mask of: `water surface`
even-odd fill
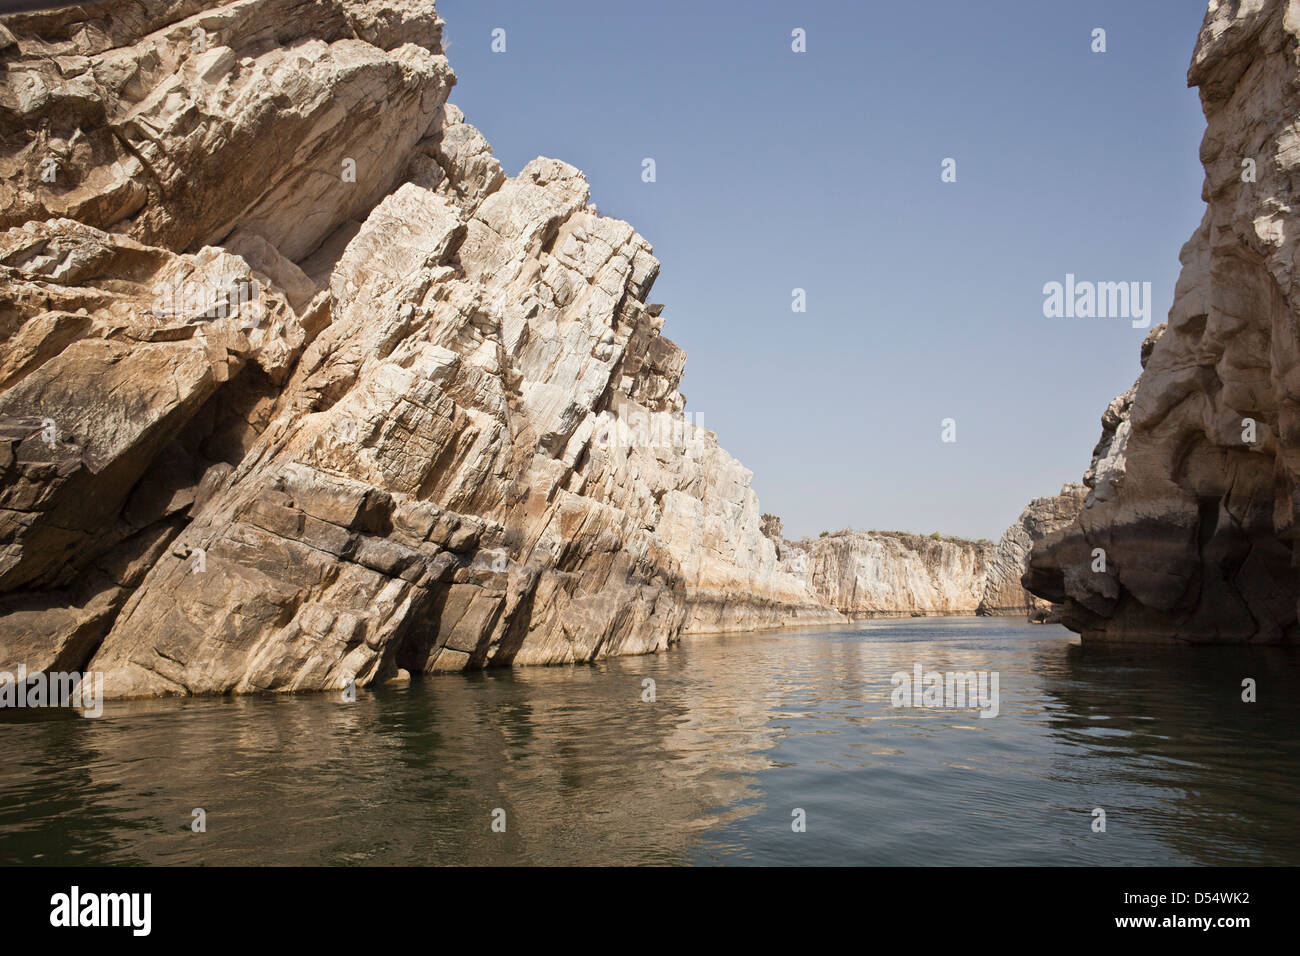
[[[869,622],[849,628],[689,638],[668,653],[578,666],[445,675],[360,694],[353,704],[334,694],[169,700],[108,704],[98,721],[65,714],[8,714],[0,724],[0,863],[73,864],[1300,864],[1300,815],[1295,790],[1300,769],[1300,654],[1286,649],[1172,648],[1084,648],[1064,629],[1004,619],[951,618]],[[922,710],[891,707],[891,673],[925,669],[999,672],[1000,716],[981,720],[975,710]],[[1244,677],[1258,680],[1258,703],[1240,701]],[[192,809],[206,810],[207,833],[191,832]],[[1092,832],[1094,807],[1106,811],[1106,832]],[[797,809],[806,816],[806,832],[791,829]],[[504,810],[505,833],[491,829],[497,810]],[[654,681],[655,701],[645,702],[646,678]]]

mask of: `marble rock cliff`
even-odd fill
[[[992,543],[894,532],[845,530],[786,544],[781,554],[794,573],[800,575],[825,603],[852,617],[974,614],[982,597],[985,575],[994,551]]]
[[[1300,4],[1291,0],[1254,0],[1248,3],[1211,2],[1189,67],[1188,83],[1198,88],[1207,124],[1202,144],[1204,219],[1180,254],[1182,269],[1167,323],[1149,336],[1143,347],[1143,371],[1134,389],[1110,404],[1085,482],[1090,489],[1077,522],[1035,545],[1023,583],[1041,598],[1064,602],[1063,621],[1087,640],[1172,642],[1293,643],[1300,639],[1296,543],[1300,528],[1300,234],[1296,210],[1300,201]]]
[[[662,308],[647,301],[660,264],[629,224],[597,214],[578,169],[540,157],[509,178],[480,134],[446,98],[454,84],[432,0],[119,0],[0,19],[0,669],[101,671],[111,697],[335,688],[399,675],[509,664],[572,662],[663,649],[684,632],[842,620],[781,562],[763,527],[750,473],[683,413],[683,352],[662,334]]]
[[[764,514],[764,531],[779,541],[778,556],[791,573],[806,581],[810,590],[824,603],[851,617],[970,615],[1024,615],[1035,621],[1056,620],[1057,606],[1026,591],[1021,582],[1033,544],[1075,520],[1087,489],[1081,484],[1066,484],[1057,495],[1033,499],[996,545],[983,541],[899,532],[846,530],[793,542],[781,539],[779,518]]]

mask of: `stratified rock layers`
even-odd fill
[[[745,469],[683,415],[683,352],[661,334],[660,308],[645,304],[660,265],[631,225],[596,214],[577,168],[540,157],[508,179],[482,137],[445,98],[454,82],[431,0],[134,0],[3,18],[0,36],[0,308],[0,668],[102,670],[111,697],[335,688],[411,672],[577,661],[664,649],[683,632],[843,620],[778,560]]]
[[[994,552],[992,543],[891,532],[865,531],[843,531],[790,543],[783,553],[793,571],[806,579],[813,591],[834,608],[853,617],[975,614],[981,600],[987,570]]]
[[[765,532],[778,538],[781,563],[803,580],[822,602],[851,617],[978,615],[1025,615],[1034,621],[1055,620],[1056,606],[1027,592],[1020,584],[1033,544],[1072,522],[1077,516],[1087,489],[1081,484],[1066,484],[1057,495],[1033,499],[995,547],[991,542],[893,532],[846,530],[793,542],[780,539],[780,520],[765,514]]]
[[[1134,390],[1111,404],[1086,482],[1092,487],[1077,523],[1035,546],[1023,583],[1042,598],[1064,602],[1063,621],[1087,640],[1288,643],[1299,640],[1296,537],[1300,527],[1300,329],[1298,325],[1300,233],[1295,211],[1300,201],[1300,138],[1294,118],[1300,114],[1300,4],[1289,0],[1260,0],[1250,3],[1211,3],[1189,68],[1188,83],[1199,88],[1208,127],[1201,146],[1207,207],[1202,223],[1181,252],[1182,271],[1166,328],[1150,336],[1144,347],[1144,370]]]

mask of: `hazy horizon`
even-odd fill
[[[751,5],[741,17],[714,5],[672,3],[643,12],[610,12],[605,4],[566,0],[539,11],[517,4],[444,1],[447,55],[460,80],[450,97],[483,132],[510,176],[538,154],[563,159],[585,171],[599,210],[629,222],[652,243],[663,267],[651,299],[665,304],[665,334],[687,350],[686,405],[752,473],[763,509],[780,515],[791,538],[852,526],[997,539],[1032,498],[1052,494],[1084,473],[1106,403],[1133,384],[1144,329],[1123,318],[1047,319],[1043,286],[1073,273],[1080,281],[1151,282],[1151,327],[1165,320],[1179,268],[1178,251],[1201,219],[1199,144],[1205,121],[1184,76],[1205,9],[1204,0],[1174,0],[1137,9],[1106,1],[1085,12],[1020,2],[989,11],[961,6],[864,9],[845,4]],[[941,421],[956,419],[956,443],[940,442]],[[956,159],[957,182],[941,183],[941,162]],[[1106,29],[1106,53],[1092,53],[1092,30]],[[791,312],[793,289],[805,289],[807,312]],[[806,53],[792,51],[793,29],[806,30]],[[655,182],[642,182],[643,159],[655,159]],[[494,29],[505,30],[505,53],[492,52]]]

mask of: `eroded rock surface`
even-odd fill
[[[541,157],[507,178],[483,138],[446,99],[455,79],[441,51],[441,24],[430,0],[125,0],[0,19],[0,334],[0,668],[103,670],[110,696],[337,688],[412,673],[512,664],[573,662],[664,649],[683,632],[843,620],[779,559],[744,467],[683,413],[683,352],[661,333],[664,317],[646,300],[660,265],[631,225],[596,214],[580,171]]]
[[[853,617],[975,614],[984,593],[985,578],[996,549],[988,542],[891,532],[847,530],[787,543],[785,557],[792,571],[804,578],[822,601]]]
[[[1207,207],[1202,223],[1179,255],[1183,266],[1167,325],[1149,337],[1143,348],[1144,370],[1134,390],[1113,402],[1103,419],[1103,436],[1085,480],[1091,489],[1077,523],[1035,545],[1023,583],[1043,598],[1064,602],[1063,621],[1089,640],[1288,643],[1299,641],[1296,537],[1300,529],[1300,287],[1297,207],[1300,202],[1300,138],[1295,119],[1300,113],[1300,4],[1290,0],[1258,0],[1248,3],[1211,3],[1188,71],[1189,84],[1198,87],[1208,126],[1201,146]]]
[[[1059,607],[1026,591],[1021,582],[1033,544],[1073,522],[1078,515],[1088,489],[1084,484],[1070,483],[1063,486],[1058,494],[1033,499],[1017,519],[1002,536],[985,571],[982,594],[976,613],[987,615],[1024,614],[1036,622],[1059,621]]]
[[[1087,489],[1081,484],[1066,484],[1057,495],[1034,499],[994,546],[989,541],[897,532],[844,530],[798,541],[779,541],[778,556],[791,573],[803,579],[821,601],[851,617],[966,615],[998,616],[1025,615],[1037,622],[1057,620],[1058,607],[1025,591],[1021,583],[1032,544],[1076,519]],[[769,514],[766,532],[780,536],[780,520]]]

